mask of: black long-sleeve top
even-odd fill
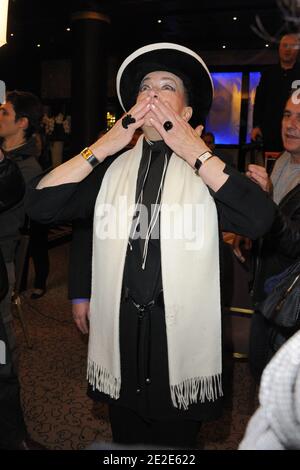
[[[90,297],[90,283],[91,275],[90,271],[91,243],[92,238],[91,229],[91,224],[87,223],[83,226],[82,219],[92,219],[95,202],[105,172],[115,158],[111,157],[99,165],[83,182],[67,184],[36,190],[37,179],[27,193],[26,202],[26,208],[32,219],[45,223],[59,223],[72,220],[80,227],[76,235],[83,242],[79,250],[73,249],[71,259],[69,297]],[[270,227],[274,218],[275,206],[269,197],[255,184],[228,165],[224,171],[231,176],[218,192],[210,191],[216,203],[222,230],[230,231],[248,236],[254,239],[264,234]],[[150,271],[156,274],[155,279],[160,271],[157,267],[158,263],[151,263],[154,258],[159,259],[159,251],[154,241],[149,248],[153,256],[148,257],[151,261]],[[134,258],[128,255],[124,274],[128,273],[130,265],[135,262],[140,254],[136,243],[132,245]],[[82,265],[86,275],[84,276],[72,267]],[[154,162],[153,171],[161,174],[162,169]],[[143,156],[139,172],[139,180],[143,170]],[[148,278],[146,269],[142,274]],[[154,178],[150,178],[151,184]],[[139,289],[141,293],[145,289]]]
[[[224,170],[230,177],[216,193],[210,191],[215,200],[219,214],[222,230],[246,235],[253,239],[258,238],[268,231],[272,224],[275,213],[275,205],[265,192],[247,178],[230,166],[226,166]],[[25,204],[26,209],[31,218],[42,223],[59,223],[92,217],[95,203],[105,172],[113,159],[105,161],[92,173],[80,183],[70,183],[49,187],[39,190],[35,189],[41,177],[33,179],[26,193]]]

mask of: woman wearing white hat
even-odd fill
[[[109,132],[88,148],[44,177],[28,196],[28,211],[33,219],[48,222],[87,217],[94,213],[94,223],[88,376],[92,396],[109,403],[113,437],[116,442],[187,446],[195,445],[200,421],[217,418],[221,411],[222,388],[221,326],[218,216],[224,230],[233,231],[255,238],[269,230],[274,214],[274,205],[259,187],[214,156],[199,136],[201,128],[195,130],[190,123],[203,123],[212,101],[213,87],[209,72],[201,58],[191,50],[177,44],[157,43],[138,49],[123,62],[117,76],[117,91],[120,102],[126,113]],[[134,148],[111,160],[107,157],[116,154],[129,143],[136,129],[142,127],[143,133]],[[76,325],[83,330],[86,318],[75,318]],[[89,175],[96,166],[93,181]]]

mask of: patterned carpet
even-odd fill
[[[28,291],[22,296],[22,307],[32,346],[31,350],[27,347],[20,321],[15,310],[15,325],[20,354],[20,377],[22,389],[22,398],[27,426],[32,437],[50,449],[63,450],[77,450],[85,448],[95,441],[107,443],[111,442],[111,433],[105,405],[95,405],[86,395],[86,386],[85,375],[87,348],[87,337],[83,337],[76,329],[72,322],[70,306],[67,297],[66,278],[68,263],[68,242],[50,249],[50,272],[47,295],[38,300],[29,300],[32,283],[32,266],[30,266]],[[247,362],[229,361],[227,367],[228,384],[226,404],[223,419],[203,425],[199,437],[199,446],[206,449],[236,449],[244,433],[246,425],[256,406],[255,391],[253,383],[249,375]]]

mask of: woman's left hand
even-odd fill
[[[155,118],[150,118],[152,126],[156,129],[168,146],[179,156],[183,159],[193,168],[198,157],[207,152],[212,152],[200,137],[204,126],[199,126],[194,130],[190,124],[171,108],[169,104],[154,97],[154,103],[149,106]],[[209,160],[207,164],[201,166],[198,174],[206,185],[216,192],[223,186],[229,177],[224,171],[225,163],[215,156]],[[167,131],[164,127],[165,122],[169,120],[172,124],[171,129]]]
[[[199,126],[194,130],[191,125],[172,109],[168,103],[162,101],[158,98],[154,98],[154,104],[150,104],[152,113],[156,117],[150,119],[153,126],[159,133],[167,145],[178,155],[189,163],[193,167],[197,157],[203,153],[210,150],[203,141],[200,136],[204,126]],[[172,127],[170,130],[166,131],[163,125],[166,121],[170,121],[172,123]]]

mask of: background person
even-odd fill
[[[258,183],[264,190],[273,194],[273,198],[278,206],[277,215],[270,232],[265,235],[260,248],[256,265],[253,289],[253,300],[255,306],[266,297],[265,284],[268,278],[281,274],[300,257],[300,106],[294,98],[295,93],[286,102],[282,120],[282,138],[285,151],[277,160],[270,178],[263,167],[255,165],[249,165],[249,171],[248,176]],[[278,327],[268,322],[257,309],[252,319],[249,352],[249,358],[252,374],[259,380],[264,367],[279,348],[294,332],[290,330]],[[241,253],[237,240],[236,250]]]
[[[4,350],[4,357],[0,356],[0,450],[35,450],[44,448],[40,444],[32,440],[28,434],[27,431],[20,399],[20,387],[18,377],[13,363],[12,352],[9,344],[5,327],[1,314],[1,303],[0,305],[0,330],[1,354]],[[20,171],[16,163],[6,158],[0,150],[0,212],[1,214],[19,202],[23,197],[25,190],[24,180]],[[6,296],[9,286],[6,267],[0,247],[0,301]]]
[[[283,147],[281,136],[281,120],[284,107],[290,93],[293,82],[300,79],[300,66],[297,61],[300,43],[298,34],[287,34],[281,38],[278,51],[279,55],[279,63],[269,67],[262,73],[260,81],[256,91],[253,114],[253,127],[251,135],[252,141],[262,137],[265,151],[282,151]]]
[[[1,148],[6,158],[13,160],[18,166],[26,184],[32,178],[41,172],[41,168],[36,159],[36,143],[33,134],[39,128],[42,111],[41,103],[37,97],[33,94],[21,91],[13,91],[6,94],[6,102],[0,106],[0,136]],[[20,236],[20,230],[26,223],[26,216],[23,201],[19,201],[18,203],[0,215],[0,245],[7,269],[9,281],[9,289],[7,294],[0,304],[2,317],[7,331],[7,335],[10,342],[11,350],[16,351],[11,310],[11,301],[12,293],[15,283],[15,268],[14,264],[17,246]]]
[[[234,166],[234,164],[233,159],[231,155],[226,155],[222,152],[219,149],[215,150],[216,145],[215,144],[215,135],[211,132],[206,132],[202,133],[201,137],[205,143],[215,155],[216,155],[223,161],[227,164]]]

